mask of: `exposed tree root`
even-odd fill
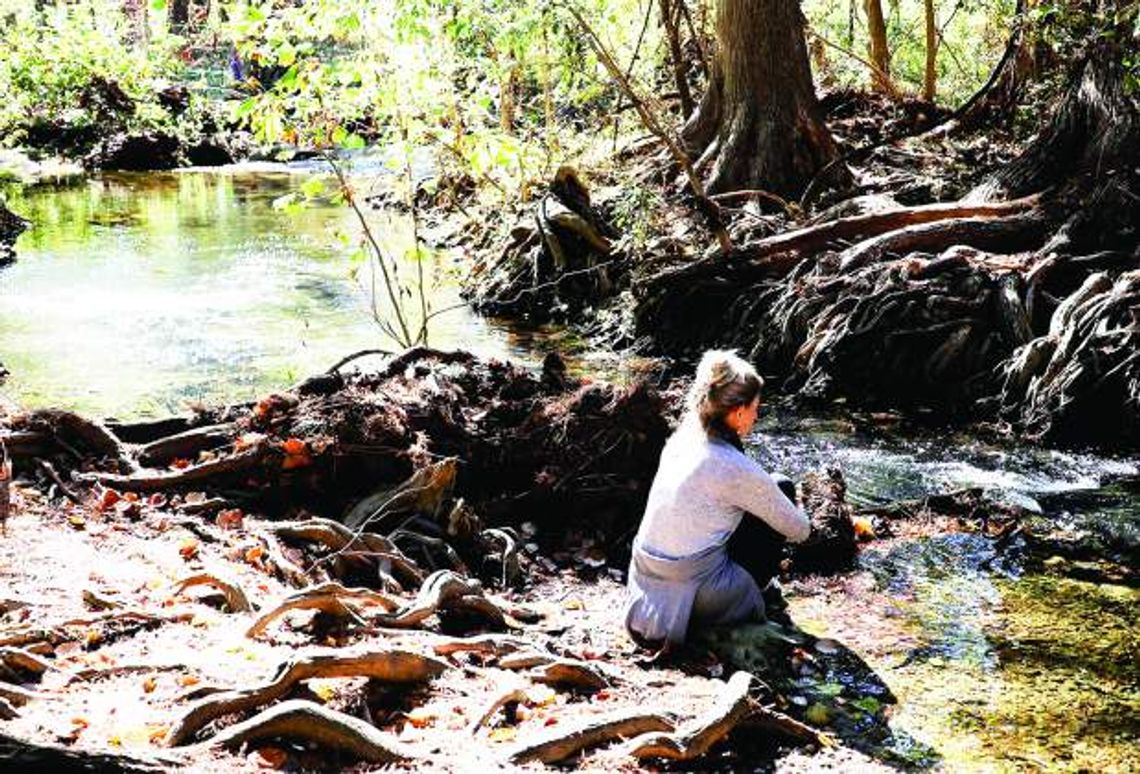
[[[423,682],[441,674],[449,666],[444,662],[415,652],[400,650],[373,650],[366,651],[311,654],[283,663],[269,682],[249,688],[230,690],[210,696],[194,704],[185,715],[172,725],[165,739],[165,745],[174,747],[184,744],[199,730],[208,723],[224,715],[246,711],[282,698],[299,682],[313,678],[350,677],[367,677],[386,682],[403,683]]]
[[[121,772],[125,774],[147,774],[170,771],[186,766],[186,761],[169,756],[156,756],[122,755],[105,752],[94,752],[40,743],[27,742],[0,733],[0,758],[9,770],[25,772]]]
[[[317,610],[338,618],[346,618],[361,621],[360,613],[345,603],[351,601],[380,606],[389,612],[398,608],[400,603],[386,595],[369,589],[357,588],[346,588],[335,581],[308,588],[290,596],[277,606],[260,617],[254,623],[245,633],[248,638],[257,638],[273,622],[285,614],[293,610]]]
[[[498,634],[483,634],[471,637],[450,639],[432,645],[435,655],[447,656],[454,655],[458,653],[471,652],[486,656],[500,657],[533,647],[530,641],[510,635]]]
[[[496,712],[510,704],[521,704],[527,702],[527,693],[521,688],[516,687],[508,690],[504,693],[496,698],[472,725],[469,730],[471,735],[476,735],[483,726],[487,723]]]
[[[1,647],[0,652],[0,676],[5,676],[18,678],[25,674],[29,674],[38,677],[48,670],[54,668],[52,664],[44,659],[23,649],[12,647]]]
[[[626,750],[627,754],[636,758],[662,758],[688,761],[702,756],[717,742],[729,734],[750,712],[749,690],[754,679],[750,672],[738,671],[730,678],[722,695],[709,712],[683,725],[675,731],[647,733],[630,741]]]
[[[83,473],[75,475],[76,480],[86,483],[95,483],[121,490],[151,492],[175,489],[195,485],[200,485],[250,470],[262,464],[274,454],[273,450],[263,446],[256,446],[220,459],[200,463],[180,470],[157,472],[151,471],[129,475],[106,473]]]
[[[0,720],[12,720],[20,717],[19,713],[15,708],[10,700],[0,695]]]
[[[749,713],[738,726],[751,728],[779,734],[801,743],[807,743],[822,747],[831,743],[831,739],[816,729],[789,716],[758,704],[754,703]]]
[[[253,608],[243,590],[234,583],[223,580],[212,574],[206,573],[200,573],[186,578],[178,582],[174,588],[173,593],[180,594],[190,588],[205,585],[216,589],[224,595],[227,608],[231,613],[252,612]]]
[[[596,691],[608,686],[609,682],[597,669],[587,663],[563,659],[559,659],[551,663],[534,667],[528,674],[534,681],[551,685],[570,687],[588,691]]]
[[[363,720],[304,700],[289,700],[270,708],[243,722],[231,726],[210,739],[206,744],[234,749],[244,744],[279,738],[305,741],[347,753],[364,762],[385,764],[412,760],[417,756],[408,748]]]
[[[415,599],[409,604],[392,613],[379,615],[374,619],[378,625],[396,628],[411,628],[419,625],[432,615],[442,610],[453,609],[466,610],[480,613],[497,625],[506,625],[502,610],[484,597],[481,584],[476,580],[464,578],[448,570],[441,570],[434,573],[425,580]]]
[[[319,543],[335,553],[343,553],[352,547],[354,555],[364,558],[370,555],[376,561],[390,563],[394,574],[402,583],[422,584],[425,579],[424,572],[418,567],[388,538],[369,532],[354,532],[343,524],[329,519],[316,518],[305,521],[272,523],[264,524],[265,529],[288,541],[303,541]]]
[[[519,764],[535,761],[549,764],[564,760],[584,750],[618,740],[651,732],[671,732],[674,728],[674,723],[663,715],[647,713],[632,713],[595,721],[566,732],[560,732],[541,741],[523,746],[509,755],[509,762]]]
[[[221,424],[201,427],[192,429],[153,441],[139,448],[137,452],[137,458],[141,464],[152,467],[164,465],[176,458],[193,458],[201,451],[226,445],[232,442],[236,431],[234,424]]]
[[[0,698],[6,701],[11,705],[15,707],[19,707],[40,696],[36,692],[5,682],[0,682]]]
[[[652,293],[654,288],[716,273],[723,269],[726,263],[734,264],[742,260],[748,263],[748,277],[762,275],[781,276],[799,263],[804,257],[858,240],[863,241],[908,227],[951,220],[976,219],[997,219],[1030,211],[1039,204],[1039,197],[1031,196],[1010,202],[994,203],[941,203],[842,218],[782,233],[741,248],[731,256],[714,256],[690,263],[682,267],[663,271],[646,282],[647,292]]]

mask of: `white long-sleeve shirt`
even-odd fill
[[[810,535],[810,523],[803,511],[787,499],[769,474],[753,460],[723,440],[710,438],[694,417],[688,417],[668,440],[662,452],[658,470],[652,484],[644,516],[634,546],[663,558],[680,558],[694,555],[727,542],[746,512],[761,519],[793,542],[801,542]]]

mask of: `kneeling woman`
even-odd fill
[[[789,541],[802,542],[810,533],[810,522],[803,512],[784,494],[776,480],[743,452],[742,438],[750,431],[757,417],[762,380],[749,364],[729,351],[709,351],[700,362],[683,421],[665,445],[638,534],[635,539],[628,581],[631,596],[625,625],[638,644],[653,647],[683,642],[691,623],[710,625],[765,619],[762,592],[754,576],[728,557],[728,543],[743,519],[758,518]]]

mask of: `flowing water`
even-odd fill
[[[13,373],[0,391],[22,405],[68,407],[96,416],[134,417],[178,412],[194,401],[236,401],[285,387],[358,349],[389,346],[371,318],[367,272],[352,275],[348,254],[358,228],[342,207],[319,205],[288,213],[272,206],[277,198],[297,190],[312,170],[274,166],[165,174],[101,175],[63,185],[29,188],[11,198],[11,207],[36,223],[18,242],[18,262],[0,270],[0,361]],[[1136,589],[1026,573],[1015,563],[995,558],[990,540],[957,533],[903,541],[871,542],[860,554],[859,569],[837,585],[793,599],[793,616],[807,631],[836,638],[862,657],[899,699],[890,719],[891,734],[875,754],[895,764],[963,770],[1079,769],[1138,770],[1140,691],[1136,623],[1140,602]],[[831,465],[844,469],[853,501],[863,504],[975,485],[1040,514],[1041,523],[1094,532],[1106,543],[1135,558],[1140,528],[1140,495],[1128,479],[1139,474],[1136,460],[987,443],[964,433],[896,430],[879,424],[782,411],[762,421],[752,448],[768,468],[794,474]],[[439,316],[430,343],[534,361],[553,339],[494,324],[461,308]],[[448,307],[457,301],[457,282],[445,260],[430,264],[432,308]],[[408,247],[405,220],[377,213],[375,223],[395,255]],[[852,705],[878,713],[878,701],[865,697]],[[608,362],[586,359],[578,367],[605,371]]]

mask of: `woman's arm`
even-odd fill
[[[774,480],[764,469],[746,456],[737,452],[737,458],[732,460],[732,473],[726,477],[724,494],[731,504],[761,519],[792,542],[803,542],[811,533],[810,521],[804,512],[786,497]]]

